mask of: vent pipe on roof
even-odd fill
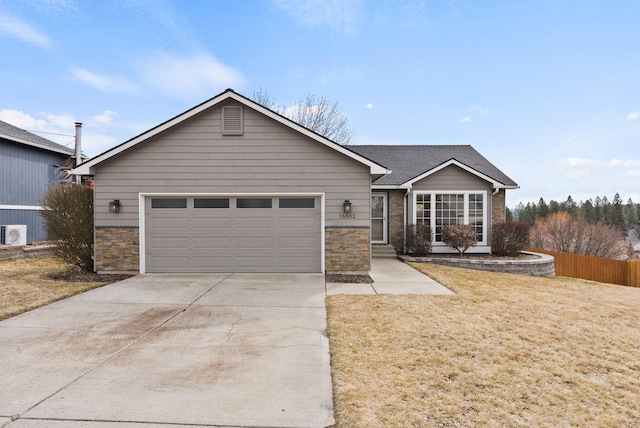
[[[82,149],[82,122],[75,122],[75,166],[78,166],[82,161],[81,155]],[[76,174],[75,180],[77,184],[81,184],[81,176]]]

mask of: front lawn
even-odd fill
[[[453,296],[397,295],[358,296],[346,295],[328,297],[327,304],[336,421],[338,427],[475,427],[640,426],[640,289],[561,278],[550,279],[470,270],[429,264],[414,264],[420,269],[457,293]],[[112,281],[106,276],[104,282],[72,282],[51,280],[49,275],[68,270],[69,266],[55,259],[0,262],[0,320]]]
[[[457,293],[453,296],[408,295],[328,296],[328,322],[334,389],[335,414],[338,427],[455,427],[488,426],[504,427],[613,426],[640,426],[640,289],[562,278],[541,278],[479,271],[428,264],[413,265]]]
[[[94,274],[85,274],[79,272],[70,265],[56,258],[39,259],[8,261],[0,261],[0,316],[0,320],[8,318],[33,309],[46,305],[58,300],[101,286],[119,279],[121,277],[111,275],[101,276]],[[53,280],[50,275],[59,275],[67,280]]]

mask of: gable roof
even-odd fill
[[[469,145],[352,145],[350,149],[371,160],[382,163],[392,170],[392,173],[379,179],[374,184],[379,187],[400,188],[410,188],[412,184],[450,165],[455,165],[493,184],[494,188],[519,188],[516,183]]]
[[[1,120],[0,122],[0,137],[17,143],[38,148],[49,151],[72,156],[75,155],[74,149],[68,148],[59,144],[14,126]]]
[[[92,175],[93,167],[122,152],[129,149],[170,128],[228,99],[232,99],[263,114],[280,123],[308,137],[369,167],[371,175],[382,176],[391,172],[385,167],[372,160],[368,159],[349,149],[309,129],[304,127],[264,106],[257,103],[244,96],[237,93],[230,88],[223,92],[183,113],[101,154],[82,163],[72,170],[71,174],[84,175]]]

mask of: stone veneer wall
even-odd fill
[[[0,246],[0,260],[16,260],[40,258],[56,257],[54,253],[55,245],[10,245],[5,246]]]
[[[341,272],[342,273],[349,273],[368,274],[370,267],[370,227],[325,227],[325,269],[327,273]]]
[[[498,223],[505,222],[506,218],[506,194],[505,189],[500,189],[498,193],[491,196],[492,200],[492,212],[491,214],[492,224]]]
[[[461,258],[455,255],[447,258],[429,257],[418,257],[398,256],[402,261],[423,262],[470,269],[509,273],[515,273],[533,276],[554,277],[555,273],[554,258],[546,254],[527,252],[522,251],[523,254],[529,254],[539,256],[537,259],[513,260],[493,260],[471,259]]]
[[[95,232],[94,262],[96,272],[101,273],[113,273],[120,272],[124,273],[139,272],[139,227],[96,227]]]
[[[389,244],[393,246],[398,251],[404,252],[404,198],[405,192],[399,191],[390,191],[388,200],[389,212]]]

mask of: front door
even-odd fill
[[[387,193],[372,193],[371,208],[371,242],[377,244],[387,244]]]

